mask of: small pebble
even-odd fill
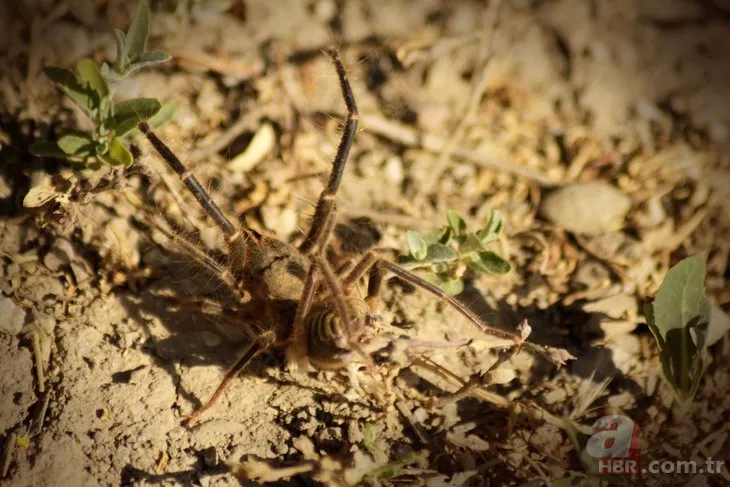
[[[130,371],[129,376],[129,383],[133,384],[140,383],[142,378],[149,372],[147,366],[141,366]]]
[[[567,395],[566,391],[560,388],[559,389],[555,389],[543,395],[544,400],[548,405],[557,404],[564,402]]]
[[[0,294],[0,330],[15,335],[21,331],[25,320],[25,312],[22,308],[15,304],[13,300]]]
[[[275,206],[264,205],[261,209],[261,213],[264,224],[266,228],[274,232],[279,236],[283,238],[287,237],[297,229],[297,214],[293,209],[289,208],[281,209]]]
[[[610,396],[607,399],[608,403],[615,408],[625,409],[631,406],[636,402],[633,395],[627,391],[623,391],[622,393],[616,395]]]
[[[599,300],[587,303],[583,306],[583,310],[590,313],[600,313],[604,314],[608,317],[616,319],[635,317],[638,312],[638,305],[635,297],[625,294],[617,294]]]
[[[202,331],[200,334],[202,340],[206,347],[213,348],[217,347],[221,343],[222,339],[218,334],[208,331]]]
[[[635,330],[638,325],[637,321],[627,320],[603,320],[599,322],[599,327],[603,334],[603,338],[611,338],[631,333]]]
[[[218,453],[215,447],[212,446],[205,449],[200,452],[204,463],[209,469],[218,465],[219,461]]]
[[[403,165],[401,158],[397,156],[393,156],[386,160],[384,169],[386,177],[389,181],[395,184],[401,184],[404,178],[404,174]]]
[[[54,241],[53,245],[47,254],[43,257],[43,264],[50,270],[54,272],[69,264],[75,255],[75,251],[72,245],[68,240],[62,238],[58,238]]]
[[[618,294],[587,303],[582,306],[583,310],[591,314],[591,318],[587,324],[586,332],[595,333],[601,331],[606,338],[614,337],[620,335],[631,333],[638,325],[638,304],[636,298],[627,294]]]
[[[10,185],[6,178],[0,175],[0,199],[4,199],[7,198],[13,194],[13,189]]]
[[[428,414],[425,409],[419,407],[415,410],[413,412],[413,418],[416,422],[421,423],[425,423],[428,417]]]
[[[620,230],[624,224],[625,217],[631,206],[630,198],[613,186],[600,181],[570,184],[551,193],[544,199],[541,209],[541,213],[552,222],[572,232],[592,236],[599,235]]]
[[[722,338],[730,329],[730,316],[719,306],[713,301],[710,302],[710,315],[707,336],[707,346],[711,346]]]
[[[77,284],[87,283],[93,276],[93,271],[87,261],[80,258],[79,260],[71,262],[70,266],[73,273],[76,279]]]

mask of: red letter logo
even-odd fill
[[[638,436],[639,428],[631,419],[625,416],[612,415],[600,418],[594,425],[595,432],[589,439],[586,446],[586,453],[592,457],[598,459],[598,473],[615,474],[625,474],[638,473]]]

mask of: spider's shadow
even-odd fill
[[[610,348],[598,345],[605,336],[601,333],[591,336],[573,332],[587,327],[589,321],[608,317],[586,313],[577,302],[570,306],[558,305],[552,306],[547,309],[541,309],[536,306],[515,309],[504,301],[498,302],[496,309],[492,308],[477,289],[467,282],[467,287],[460,297],[462,302],[475,313],[497,328],[514,332],[521,321],[526,319],[533,330],[528,340],[537,344],[565,348],[577,358],[567,364],[571,374],[599,383],[608,377],[612,379],[611,389],[619,390],[624,388],[636,395],[644,390],[634,379],[625,376],[616,364],[615,354]],[[535,360],[530,372],[533,378],[543,377],[547,379],[555,372],[555,367],[545,359]]]
[[[233,362],[238,353],[248,342],[247,335],[242,326],[238,328],[197,310],[178,306],[175,300],[182,302],[192,299],[208,298],[225,303],[231,300],[225,287],[218,284],[216,278],[190,258],[171,247],[164,250],[164,259],[152,266],[155,275],[163,276],[136,292],[129,291],[119,294],[120,301],[127,311],[131,320],[141,325],[147,337],[140,350],[149,355],[157,365],[168,372],[176,384],[180,378],[174,365],[181,364],[189,367],[214,365],[225,368]],[[180,387],[180,394],[197,406],[201,406],[199,398]],[[164,294],[174,296],[173,300],[161,294]],[[152,245],[147,241],[146,246]]]

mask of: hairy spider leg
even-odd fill
[[[447,293],[435,284],[431,283],[394,263],[377,255],[372,251],[368,251],[354,267],[352,271],[345,277],[343,286],[347,293],[353,284],[369,270],[368,291],[366,300],[372,312],[376,312],[381,288],[387,272],[390,272],[400,279],[429,292],[448,304],[482,331],[487,334],[497,338],[511,341],[517,346],[542,356],[557,365],[563,365],[570,356],[561,349],[525,341],[523,337],[519,334],[501,330],[488,325],[459,300]]]
[[[308,254],[314,251],[320,251],[324,248],[334,226],[335,214],[335,197],[340,185],[343,174],[358,127],[359,115],[353,92],[344,67],[336,51],[328,49],[327,53],[332,59],[336,69],[347,110],[347,115],[342,138],[338,147],[331,172],[326,186],[321,193],[316,206],[310,229],[299,248],[302,253]]]

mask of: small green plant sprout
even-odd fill
[[[511,268],[510,264],[494,251],[489,250],[489,246],[498,239],[503,229],[503,224],[500,212],[496,210],[492,211],[485,226],[475,232],[468,232],[464,219],[453,211],[449,210],[447,214],[447,226],[434,230],[423,236],[413,230],[406,233],[409,254],[398,259],[398,263],[407,270],[420,269],[424,272],[424,278],[438,285],[448,293],[455,296],[465,290],[463,277],[467,269],[477,272],[501,275],[508,273]]]
[[[34,155],[59,158],[82,163],[90,168],[95,161],[110,165],[130,166],[134,158],[124,142],[134,130],[139,122],[145,120],[151,126],[158,126],[170,119],[176,108],[174,104],[163,104],[153,98],[139,98],[117,102],[112,101],[114,90],[120,82],[144,67],[167,61],[172,58],[167,52],[146,50],[149,28],[150,11],[146,0],[141,0],[127,33],[115,29],[118,56],[112,68],[104,62],[100,68],[92,59],[82,58],[76,64],[76,71],[58,67],[44,67],[44,73],[89,117],[95,128],[91,131],[71,130],[54,141],[40,141],[31,146],[30,150]]]
[[[706,264],[699,256],[692,256],[681,261],[669,270],[657,293],[654,301],[645,305],[646,320],[660,348],[663,378],[669,385],[680,408],[684,408],[691,402],[697,390],[702,376],[710,361],[710,356],[707,350],[707,336],[710,313],[710,303],[705,294],[704,282],[706,271]]]

